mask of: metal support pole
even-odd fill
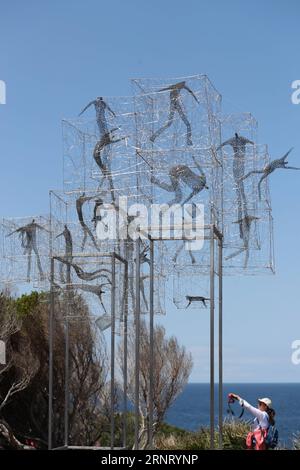
[[[213,224],[210,230],[210,448],[213,449],[214,447],[215,425],[214,427],[214,235]]]
[[[125,298],[124,323],[123,328],[123,371],[124,369],[123,376],[123,381],[124,379],[123,386],[123,447],[126,448],[127,444],[127,415],[128,411],[127,398],[128,381],[127,377],[128,361],[128,340],[127,336],[128,332],[128,264],[126,261],[124,270],[125,282],[125,290],[124,294]]]
[[[223,253],[222,255],[223,250],[222,239],[219,239],[218,244],[218,267],[219,301],[219,323],[218,327],[219,329],[218,333],[219,345],[219,380],[218,378],[219,386],[219,418],[218,422],[219,426],[219,449],[222,449],[223,445],[223,278],[223,268],[222,263]]]
[[[53,409],[53,347],[54,343],[53,339],[54,321],[54,287],[53,282],[54,284],[54,260],[52,256],[51,260],[50,287],[50,300],[49,323],[49,381],[48,414],[48,450],[52,450],[52,431]]]
[[[69,440],[68,442],[69,436],[69,404],[70,392],[69,388],[70,366],[70,344],[69,325],[70,303],[71,298],[70,293],[71,281],[71,277],[70,266],[67,266],[67,306],[65,326],[65,398],[64,421],[64,446],[68,446]]]
[[[138,450],[139,446],[139,389],[140,367],[140,239],[139,236],[135,242],[135,261],[136,265],[135,276],[135,281],[136,286],[135,293],[136,298],[135,313],[135,395],[134,399],[135,419],[135,450]]]
[[[154,241],[150,238],[150,303],[150,314],[149,335],[150,359],[149,382],[149,428],[148,432],[149,440],[149,448],[153,450],[153,413],[154,391]]]
[[[116,274],[115,255],[113,252],[111,259],[112,264],[111,271],[112,269],[111,286],[111,371],[110,394],[110,400],[111,434],[111,449],[115,448],[114,447],[115,421],[115,409],[114,405],[115,395],[115,305],[116,283]]]

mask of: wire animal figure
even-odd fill
[[[40,277],[41,280],[44,280],[44,273],[42,267],[38,250],[37,241],[37,230],[45,231],[49,233],[49,230],[40,225],[35,222],[35,219],[32,219],[32,222],[13,231],[6,236],[9,237],[15,233],[18,233],[21,240],[21,245],[24,250],[24,254],[27,254],[27,282],[30,282],[31,274],[32,252],[35,254]]]
[[[170,104],[169,115],[167,120],[165,124],[151,135],[150,141],[154,142],[167,128],[171,126],[174,121],[176,111],[185,125],[187,130],[186,137],[186,141],[188,146],[193,146],[192,137],[192,132],[191,125],[189,121],[184,112],[181,101],[181,91],[185,90],[190,93],[197,103],[200,104],[196,96],[192,90],[187,86],[185,80],[161,89],[157,91],[161,92],[166,91],[170,91]]]
[[[245,160],[246,146],[247,144],[254,145],[254,142],[242,136],[237,133],[236,132],[234,137],[222,143],[217,149],[218,150],[226,145],[230,145],[233,149],[234,153],[233,160],[233,177],[235,182],[235,186],[237,198],[238,210],[238,220],[242,220],[244,216],[247,217],[248,212],[247,205],[247,201],[243,182],[243,178],[245,170]],[[240,238],[243,238],[243,228],[242,223],[239,228],[240,230]]]
[[[300,170],[300,168],[298,167],[288,166],[288,161],[286,161],[287,158],[293,148],[291,148],[282,158],[273,160],[268,164],[261,170],[255,170],[251,171],[241,178],[244,180],[253,174],[263,174],[259,181],[258,186],[259,199],[261,200],[261,185],[264,179],[265,179],[272,173],[277,169],[285,169]]]
[[[96,113],[96,119],[100,135],[101,136],[108,132],[108,127],[106,117],[106,110],[114,117],[116,117],[115,113],[111,109],[108,104],[104,101],[103,97],[97,97],[96,99],[88,103],[85,107],[80,113],[79,116],[80,116],[92,105],[94,105]]]
[[[208,301],[211,299],[201,296],[192,296],[186,295],[186,299],[188,302],[186,309],[190,306],[192,302],[202,302],[202,303],[206,309],[207,307],[206,301]]]

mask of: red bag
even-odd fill
[[[262,450],[266,450],[266,442],[265,442],[267,434],[267,429],[263,429],[260,427],[253,432],[249,432],[246,438],[246,443],[247,449]]]

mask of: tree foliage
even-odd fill
[[[193,365],[191,356],[174,336],[167,338],[164,326],[158,325],[154,329],[154,362],[153,373],[154,385],[153,408],[154,420],[153,433],[155,434],[159,429],[165,417],[167,411],[186,385]],[[143,322],[141,323],[140,344],[140,401],[139,405],[140,415],[140,430],[139,434],[140,446],[146,448],[149,442],[149,411],[150,397],[149,393],[150,349],[150,336],[148,326]],[[134,326],[128,336],[128,395],[132,402],[134,402],[135,381],[135,337]],[[122,369],[123,348],[121,344],[118,351],[118,358],[121,369]]]
[[[7,364],[0,367],[0,417],[3,431],[3,426],[20,439],[28,437],[37,438],[45,447],[47,440],[48,419],[49,323],[49,305],[47,293],[39,294],[35,292],[15,299],[2,295],[0,299],[0,338],[6,343]],[[104,340],[96,331],[90,320],[88,309],[81,297],[74,294],[71,300],[71,311],[76,320],[69,320],[70,344],[70,396],[69,417],[70,429],[69,440],[72,445],[92,445],[98,438],[102,428],[107,425],[107,417],[101,413],[101,402],[106,385],[107,357]],[[64,393],[65,369],[64,352],[65,338],[64,334],[66,307],[65,298],[57,296],[55,303],[54,366],[53,437],[54,446],[62,445],[64,436]],[[16,447],[16,442],[11,438],[10,443],[12,447]]]

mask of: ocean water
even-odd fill
[[[244,398],[253,405],[257,407],[257,398],[268,397],[272,399],[274,408],[276,412],[276,424],[279,434],[279,440],[281,445],[289,448],[292,446],[292,438],[295,433],[300,433],[300,383],[294,383],[290,384],[286,383],[247,384],[224,384],[224,417],[230,417],[227,412],[227,397],[228,393],[233,392]],[[169,423],[184,429],[194,431],[203,426],[209,425],[209,384],[204,384],[188,384],[184,390],[171,407],[167,413],[166,420]],[[218,390],[216,386],[215,390],[216,410],[216,421],[218,410]],[[252,415],[245,411],[242,419],[248,420],[252,420]],[[235,404],[233,409],[239,412],[239,405]]]

